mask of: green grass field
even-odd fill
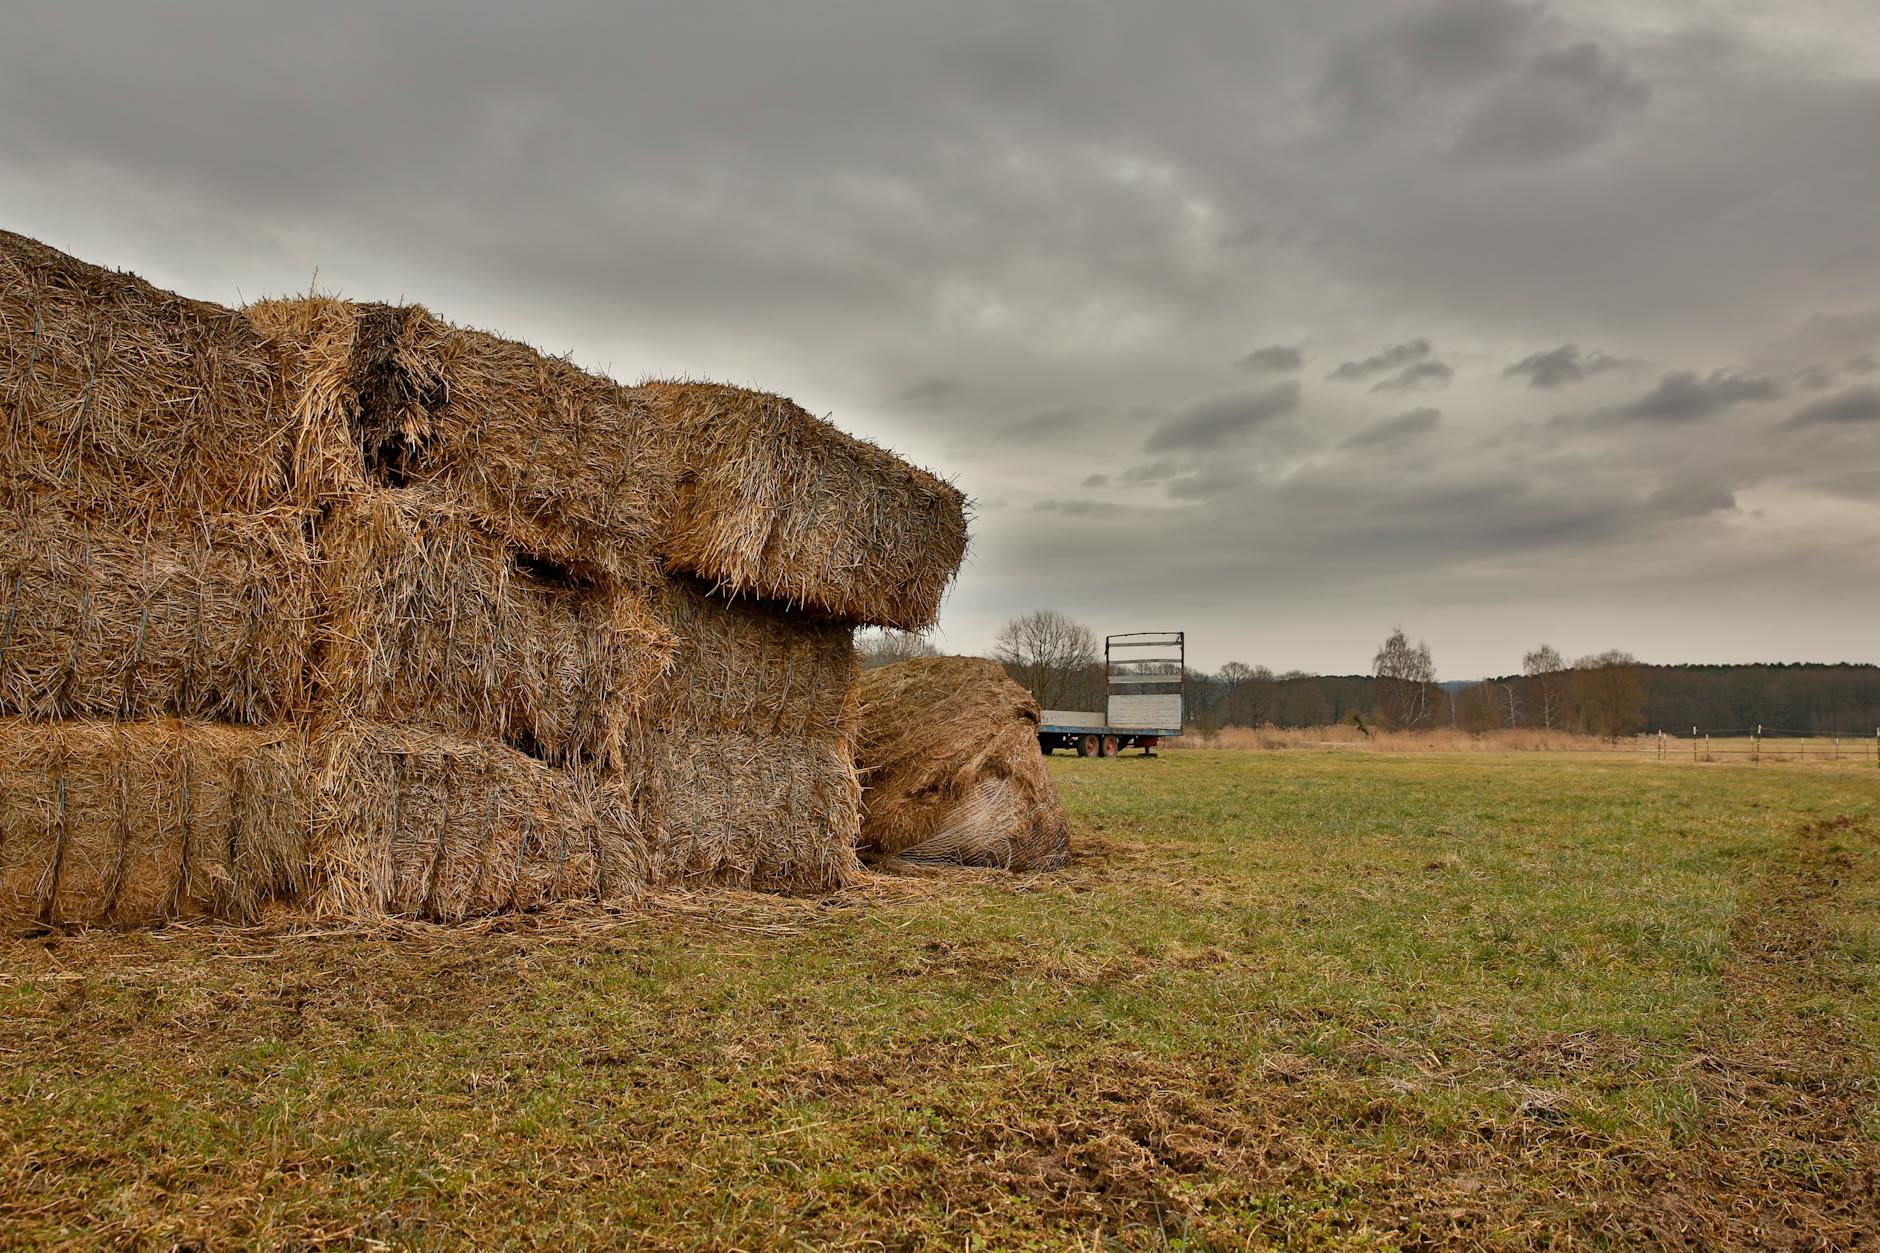
[[[1186,752],[1151,761],[1053,759],[1081,857],[1068,871],[1032,878],[977,872],[878,881],[824,903],[735,897],[606,923],[523,919],[504,931],[317,936],[207,928],[0,942],[0,1239],[5,1247],[865,1247],[1628,1246],[1637,1244],[1850,1247],[1880,1225],[1880,769],[1669,764],[1593,756]]]

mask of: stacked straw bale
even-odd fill
[[[304,742],[292,731],[162,719],[130,722],[83,719],[51,722],[0,718],[0,919],[53,924],[146,924],[189,915],[251,919],[266,901],[305,886],[304,848],[312,793]]]
[[[869,855],[1024,870],[1053,869],[1069,860],[1068,825],[1039,746],[1040,709],[1034,699],[994,662],[978,658],[936,657],[906,661],[865,672],[860,685],[860,731],[855,752],[864,782],[861,848]]]
[[[957,490],[771,395],[701,384],[623,386],[509,340],[443,323],[422,309],[315,298],[261,302],[236,316],[0,232],[0,779],[0,920],[133,924],[198,913],[244,918],[284,893],[327,915],[456,919],[568,900],[627,901],[650,886],[724,884],[788,891],[828,890],[855,874],[861,796],[854,769],[854,625],[930,623],[964,549],[966,516]]]

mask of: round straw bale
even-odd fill
[[[977,658],[937,657],[916,659],[863,672],[860,688],[861,720],[855,755],[864,782],[861,850],[867,854],[1025,870],[1047,869],[1065,863],[1069,856],[1067,823],[1038,744],[1039,706],[996,662]]]

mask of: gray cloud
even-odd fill
[[[815,5],[504,6],[485,0],[295,6],[19,0],[0,43],[0,225],[223,303],[320,283],[359,299],[406,297],[620,375],[717,378],[771,389],[946,474],[981,501],[971,560],[945,610],[949,644],[980,649],[1012,609],[1047,602],[1104,629],[1127,629],[1142,602],[1179,617],[1203,666],[1231,656],[1328,670],[1365,665],[1379,619],[1429,635],[1446,674],[1509,670],[1543,632],[1574,653],[1618,644],[1657,657],[1871,654],[1880,553],[1821,521],[1866,426],[1779,425],[1852,385],[1880,340],[1879,255],[1872,247],[1880,10],[1849,0],[1778,6],[1402,0],[1113,6],[1096,22],[1076,0],[990,8],[826,0]],[[1512,354],[1574,341],[1627,361],[1758,363],[1662,385],[1655,372],[1554,426],[1560,392],[1501,381]],[[1441,344],[1300,399],[1297,415],[1254,421],[1209,399],[1362,363],[1417,333]],[[1400,414],[1440,382],[1443,414],[1433,433],[1339,451],[1378,412]],[[1312,345],[1298,372],[1241,365],[1249,347]],[[1690,523],[1726,493],[1760,513],[1754,528]],[[1827,606],[1800,630],[1749,610],[1782,598]],[[1804,393],[1812,363],[1834,363],[1839,383]],[[1677,438],[1694,418],[1716,421],[1716,438]]]
[[[919,405],[948,400],[960,394],[962,387],[957,381],[943,378],[930,378],[914,383],[897,394],[895,402],[906,405]]]
[[[1243,369],[1256,373],[1288,373],[1300,369],[1303,361],[1301,349],[1295,346],[1275,345],[1252,351],[1241,358],[1240,364]]]
[[[1110,481],[1109,474],[1097,473],[1088,476],[1081,482],[1080,486],[1087,489],[1098,489],[1108,486]]]
[[[1872,373],[1880,370],[1880,361],[1874,353],[1864,353],[1848,360],[1843,367],[1850,372],[1863,375]]]
[[[1256,392],[1214,399],[1193,405],[1157,428],[1142,445],[1145,452],[1183,451],[1192,453],[1209,451],[1261,425],[1295,412],[1302,401],[1299,383],[1288,381]]]
[[[1370,390],[1374,392],[1396,392],[1431,389],[1440,389],[1447,386],[1456,371],[1444,362],[1431,360],[1413,363],[1395,374],[1373,384]]]
[[[1592,375],[1619,368],[1624,364],[1620,360],[1598,351],[1583,353],[1576,344],[1568,343],[1553,349],[1533,354],[1506,368],[1502,377],[1526,377],[1530,387],[1541,389],[1555,389],[1584,379]]]
[[[1445,0],[1333,47],[1315,90],[1320,107],[1339,124],[1359,127],[1382,117],[1407,96],[1477,83],[1518,62],[1521,48],[1535,21],[1535,8],[1499,0]]]
[[[1784,391],[1778,380],[1767,376],[1747,375],[1716,369],[1704,377],[1688,371],[1664,374],[1657,386],[1643,396],[1608,413],[1617,419],[1656,422],[1684,422],[1708,417],[1739,404],[1779,399]]]
[[[1419,439],[1434,430],[1440,422],[1441,410],[1424,407],[1372,423],[1344,441],[1340,447],[1354,449],[1399,445]]]
[[[1880,387],[1868,386],[1857,386],[1813,402],[1801,408],[1783,425],[1790,428],[1828,425],[1839,426],[1880,423]]]
[[[1429,340],[1420,338],[1405,343],[1389,346],[1368,358],[1343,362],[1328,375],[1329,379],[1343,381],[1361,381],[1391,370],[1395,370],[1430,358],[1433,350]]]
[[[1577,153],[1609,135],[1625,118],[1642,110],[1651,97],[1650,87],[1612,59],[1597,43],[1586,42],[1541,53],[1519,77],[1487,95],[1456,141],[1456,152],[1463,157],[1524,162],[1548,161]]]

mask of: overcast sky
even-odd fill
[[[356,298],[407,298],[616,374],[708,377],[773,389],[954,479],[978,502],[973,551],[941,622],[949,650],[980,651],[1011,613],[1053,605],[1103,631],[1185,628],[1192,661],[1358,672],[1394,624],[1431,643],[1442,678],[1509,672],[1542,640],[1573,654],[1624,647],[1651,661],[1880,660],[1880,6],[1869,0],[1318,0],[1308,3],[790,3],[321,5],[16,3],[0,45],[0,224],[185,293],[228,303],[317,285]]]

